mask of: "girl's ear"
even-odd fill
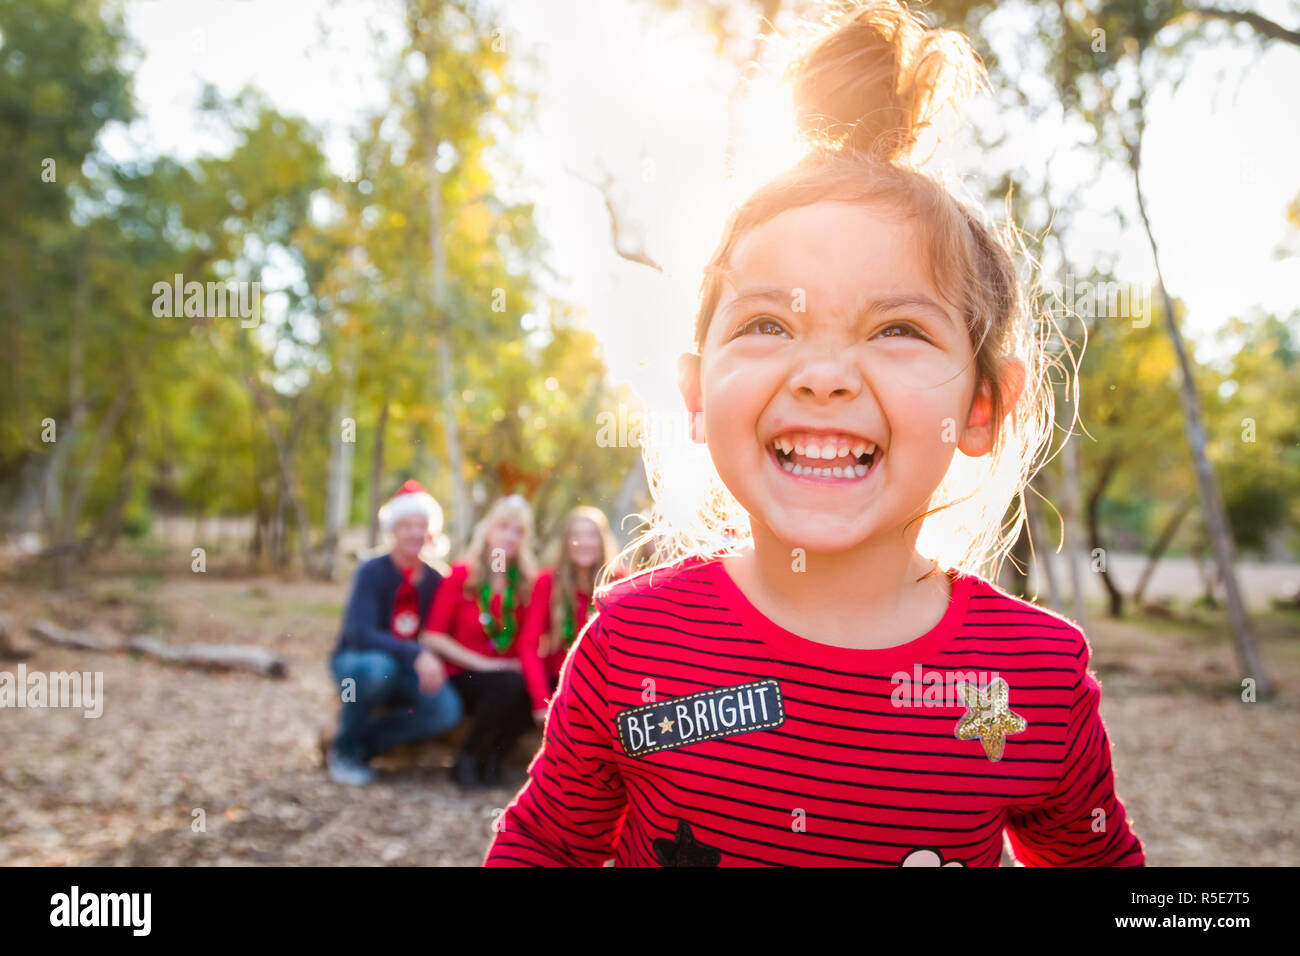
[[[993,449],[994,425],[992,418],[992,383],[985,381],[980,386],[973,399],[968,419],[957,447],[969,457],[978,457],[989,454]],[[1022,363],[1015,359],[1007,361],[1002,370],[1002,380],[998,385],[1001,391],[1002,405],[1004,411],[1014,408],[1017,404],[1025,383],[1026,370]]]
[[[692,352],[684,352],[679,355],[677,362],[679,390],[684,400],[689,417],[689,431],[691,440],[702,444],[706,442],[702,404],[702,395],[700,383],[700,356]]]

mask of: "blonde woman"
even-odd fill
[[[521,670],[521,632],[539,568],[533,545],[533,518],[531,508],[522,496],[512,495],[498,501],[475,527],[464,559],[452,564],[447,579],[438,590],[426,624],[426,643],[443,658],[450,681],[460,695],[471,721],[453,770],[453,778],[464,787],[499,784],[501,760],[531,723],[531,709]]]
[[[593,593],[602,582],[602,571],[615,556],[617,547],[607,519],[600,509],[588,506],[577,506],[566,516],[551,547],[551,563],[540,571],[521,642],[526,651],[521,657],[525,682],[532,703],[533,719],[538,723],[544,722],[549,699],[558,683],[561,668],[571,646],[588,618]],[[623,577],[626,572],[618,565],[603,576],[611,580]]]

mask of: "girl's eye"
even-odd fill
[[[769,317],[757,317],[746,324],[740,329],[738,334],[745,334],[752,330],[763,330],[760,334],[773,334],[765,330],[772,329],[776,330],[777,334],[786,332],[780,323]]]
[[[927,338],[909,323],[891,323],[876,334],[881,337],[911,337],[923,340]]]

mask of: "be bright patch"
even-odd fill
[[[628,757],[639,757],[650,753],[677,748],[708,740],[738,735],[781,726],[786,718],[779,683],[772,678],[733,686],[717,688],[623,710],[616,715],[616,725],[621,746]]]

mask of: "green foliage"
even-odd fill
[[[12,514],[36,488],[65,502],[49,535],[145,535],[157,513],[253,515],[262,545],[288,558],[290,528],[313,535],[324,525],[326,474],[345,417],[356,422],[351,520],[369,520],[372,457],[383,439],[380,496],[415,475],[449,506],[452,488],[444,444],[449,420],[459,425],[467,481],[478,481],[486,498],[527,486],[544,526],[579,500],[596,502],[613,494],[636,452],[595,449],[595,408],[607,391],[595,341],[567,304],[542,297],[535,280],[547,267],[531,204],[499,199],[495,172],[518,173],[493,146],[516,127],[531,98],[510,83],[507,58],[474,8],[455,4],[411,4],[411,33],[387,105],[355,130],[359,176],[348,182],[328,170],[318,131],[302,119],[283,114],[252,89],[227,99],[208,87],[197,105],[209,127],[228,133],[229,151],[184,162],[168,156],[117,164],[95,150],[104,123],[131,118],[122,19],[99,2],[20,0],[0,7],[0,210],[3,214],[3,341],[9,366],[0,418],[0,488]],[[253,328],[234,317],[156,315],[154,286],[178,275],[187,283],[261,282],[261,320]],[[437,148],[440,233],[446,257],[446,295],[433,301],[430,192],[431,148]],[[450,407],[440,399],[439,343],[446,340],[453,356]],[[59,442],[41,442],[41,421],[56,420]],[[45,156],[57,162],[56,182],[40,181]],[[411,62],[432,63],[431,70],[411,72]]]

